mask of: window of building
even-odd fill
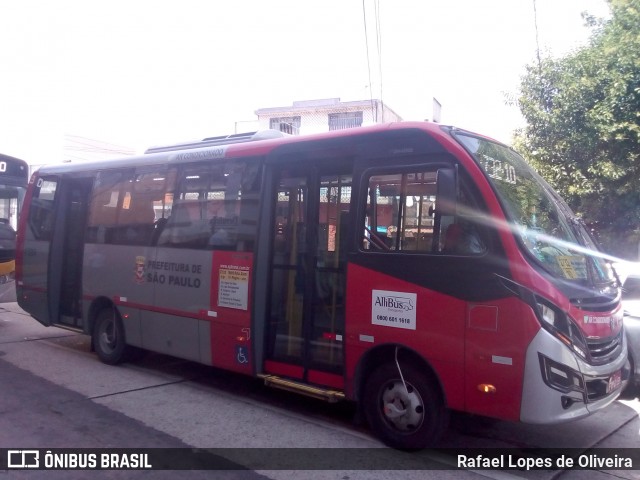
[[[301,116],[293,116],[289,117],[270,118],[270,128],[289,134],[294,135],[299,135],[300,128],[301,124]]]
[[[335,130],[340,130],[349,128],[358,127],[362,126],[363,120],[363,111],[357,111],[355,112],[350,112],[332,113],[328,115],[328,122],[330,131]]]

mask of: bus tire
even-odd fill
[[[111,365],[115,365],[124,361],[128,349],[125,340],[125,334],[122,322],[120,316],[115,308],[105,308],[100,311],[96,318],[92,336],[93,346],[98,357],[102,362]]]
[[[403,383],[395,363],[388,363],[380,366],[369,376],[364,389],[363,404],[366,417],[371,429],[388,446],[403,450],[414,450],[435,446],[446,427],[448,414],[440,393],[429,376],[416,368],[405,364],[401,366],[402,374],[405,383]]]

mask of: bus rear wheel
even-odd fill
[[[96,318],[92,338],[94,348],[99,359],[106,364],[114,365],[122,362],[125,358],[127,350],[123,325],[118,312],[113,308],[107,308],[100,311]]]
[[[445,429],[448,416],[441,396],[429,376],[411,366],[401,365],[402,378],[398,371],[398,367],[393,363],[382,365],[371,374],[365,386],[363,404],[368,423],[374,432],[390,447],[406,450],[421,449],[435,445]]]

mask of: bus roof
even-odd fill
[[[29,176],[29,164],[24,160],[4,154],[0,154],[0,175],[2,178],[2,183],[6,185],[17,186],[26,186]]]
[[[454,127],[435,123],[415,121],[417,122],[394,122],[307,135],[295,136],[274,130],[268,130],[208,138],[202,140],[152,147],[146,150],[145,154],[91,162],[69,163],[42,166],[39,170],[40,174],[76,172],[148,165],[156,165],[160,163],[181,163],[192,161],[219,160],[244,156],[256,156],[265,155],[280,146],[289,144],[317,142],[363,137],[384,132],[418,130],[427,131],[437,138],[446,135],[445,131]]]
[[[278,130],[269,129],[265,130],[222,136],[210,137],[198,141],[194,141],[182,143],[151,147],[145,151],[145,154],[174,151],[212,146],[223,145],[263,140],[277,138],[281,138],[290,135]]]

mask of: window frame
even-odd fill
[[[301,119],[303,118],[299,115],[292,115],[294,116],[280,117],[271,117],[269,120],[269,128],[293,135],[300,135]]]
[[[364,110],[359,110],[357,111],[335,112],[329,113],[327,119],[329,131],[334,131],[343,130],[351,128],[361,127],[364,121]]]
[[[357,231],[365,231],[367,215],[369,208],[369,192],[371,177],[387,175],[404,175],[431,172],[436,173],[440,169],[454,169],[458,170],[456,192],[457,206],[463,205],[477,210],[479,218],[489,214],[485,202],[477,188],[463,170],[458,168],[458,164],[454,162],[443,161],[442,159],[432,162],[407,159],[408,161],[400,163],[395,166],[383,165],[372,166],[364,169],[360,175],[360,192],[357,199],[360,204]],[[393,254],[397,255],[458,256],[474,258],[485,256],[491,249],[492,239],[489,229],[481,219],[473,223],[477,230],[477,236],[483,251],[465,253],[446,251],[442,245],[438,249],[420,250],[368,249],[364,246],[365,233],[357,242],[359,252],[368,255],[386,255]],[[459,209],[450,222],[440,226],[439,236],[444,238],[438,242],[443,244],[446,231],[445,227],[453,223],[460,217],[469,222],[470,216],[461,214]],[[467,201],[462,205],[460,196],[464,192]],[[437,222],[434,214],[433,221],[434,230],[441,221]],[[436,197],[435,202],[437,206],[437,182],[436,185]]]

